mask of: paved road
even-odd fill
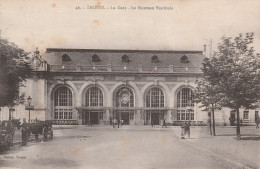
[[[55,136],[54,140],[47,142],[34,142],[25,147],[16,147],[11,150],[0,155],[0,167],[9,167],[29,169],[42,168],[66,168],[107,169],[153,169],[188,168],[199,168],[197,169],[208,168],[220,169],[227,168],[237,168],[236,164],[223,159],[208,152],[192,146],[192,140],[182,140],[177,137],[179,130],[172,128],[163,129],[159,128],[122,128],[81,127],[74,129],[62,129],[54,131]]]

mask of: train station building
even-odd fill
[[[201,64],[205,56],[204,51],[177,51],[155,50],[112,50],[90,49],[73,49],[47,48],[45,53],[41,55],[36,51],[32,59],[32,63],[35,69],[33,78],[29,79],[25,82],[26,87],[22,90],[26,95],[31,97],[34,108],[30,116],[31,119],[52,120],[54,124],[88,124],[93,125],[97,124],[106,125],[110,125],[116,120],[125,125],[161,125],[164,119],[168,123],[177,125],[189,120],[194,124],[207,123],[208,113],[202,110],[198,104],[192,102],[193,93],[196,86],[195,82],[201,77]],[[227,108],[223,108],[219,113],[216,113],[216,121],[223,124],[229,123],[229,119],[232,115],[232,111]],[[18,105],[13,113],[14,118],[28,117],[28,111],[25,110],[24,105]],[[254,115],[259,112],[255,110],[242,110],[242,117],[250,121],[254,121]],[[6,108],[2,108],[2,112]]]

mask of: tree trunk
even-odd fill
[[[210,135],[212,135],[212,128],[211,125],[212,127],[211,122],[211,116],[210,118],[209,127],[210,131]]]
[[[216,136],[215,129],[215,120],[214,113],[214,109],[212,109],[212,113],[213,123],[213,136]]]
[[[10,107],[9,108],[9,120],[13,119],[12,118],[12,111]]]
[[[239,108],[236,109],[237,113],[237,140],[240,140],[241,139],[240,130],[240,119],[239,112]]]
[[[211,125],[212,127],[211,122],[211,112],[209,112],[208,115],[208,125],[210,133],[211,136],[212,134],[212,129]]]

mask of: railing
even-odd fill
[[[202,121],[190,121],[191,125],[194,126],[205,126],[206,124]],[[181,126],[186,123],[188,123],[188,121],[173,121],[172,124],[174,126]]]
[[[77,125],[78,124],[77,120],[51,120],[52,124],[55,125]]]
[[[50,71],[55,72],[134,72],[139,73],[137,72],[152,73],[176,73],[174,72],[183,73],[201,73],[201,69],[197,67],[174,67],[173,65],[165,66],[148,66],[130,67],[119,65],[96,65],[90,66],[62,65],[50,65]]]

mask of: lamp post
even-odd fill
[[[28,121],[30,124],[30,110],[33,110],[34,108],[35,107],[31,106],[32,98],[30,96],[27,98],[28,106],[27,108],[26,106],[26,110],[29,110],[29,121]]]

